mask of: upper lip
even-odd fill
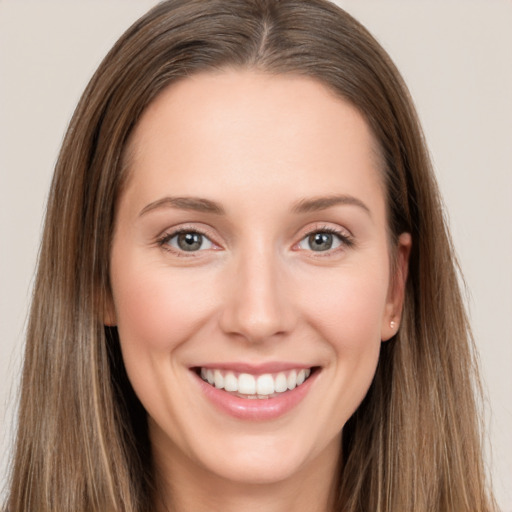
[[[308,369],[312,369],[315,365],[301,363],[291,362],[273,361],[275,362],[269,362],[256,364],[244,362],[226,362],[208,363],[194,366],[190,368],[194,370],[201,368],[210,369],[216,369],[235,372],[236,373],[246,373],[254,375],[283,372],[293,370]]]

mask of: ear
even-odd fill
[[[387,301],[381,329],[381,341],[387,341],[397,333],[400,323],[404,300],[407,277],[408,273],[409,259],[412,243],[412,239],[410,233],[402,233],[398,239],[398,245],[396,249],[396,261],[394,267],[394,273],[390,278],[390,282]]]

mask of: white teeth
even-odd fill
[[[287,379],[285,374],[284,373],[280,373],[276,376],[275,383],[275,392],[283,392],[287,390]]]
[[[239,375],[238,380],[238,392],[242,394],[253,395],[256,393],[256,381],[254,376],[249,374],[244,373]]]
[[[225,371],[218,369],[209,369],[201,368],[200,372],[201,378],[213,386],[231,393],[238,393],[246,398],[254,399],[257,398],[261,399],[272,398],[277,393],[282,393],[288,390],[292,390],[299,386],[308,378],[311,373],[311,369],[292,370],[275,374],[268,373],[257,376],[246,373],[236,374],[231,371]]]
[[[222,374],[219,370],[215,370],[214,373],[214,383],[216,388],[220,388],[220,389],[224,388],[224,378]]]
[[[235,375],[231,372],[229,372],[225,375],[224,382],[224,389],[229,392],[234,392],[238,391],[238,380]]]
[[[274,393],[275,389],[274,380],[270,374],[265,374],[259,376],[256,381],[256,390],[257,394],[264,395],[269,395]]]
[[[293,370],[288,374],[287,379],[287,386],[289,390],[291,390],[295,388],[297,384],[297,372],[294,370]]]

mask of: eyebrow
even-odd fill
[[[347,205],[356,206],[362,209],[371,217],[371,212],[368,206],[362,200],[350,195],[334,195],[330,196],[320,197],[309,199],[303,199],[296,202],[292,209],[292,213],[307,213],[324,210],[339,205]]]
[[[165,197],[157,200],[149,204],[142,209],[139,216],[142,216],[153,210],[161,208],[170,208],[216,214],[217,215],[225,215],[225,210],[220,204],[211,200],[203,198],[185,196],[187,197]],[[292,213],[301,214],[324,210],[335,206],[344,205],[356,206],[362,209],[371,216],[370,210],[364,202],[354,196],[346,195],[334,195],[330,196],[325,196],[309,199],[302,199],[296,202],[291,209]]]
[[[171,207],[171,208],[215,214],[220,215],[224,215],[225,211],[221,205],[213,201],[207,199],[196,197],[164,197],[149,204],[142,209],[139,216],[142,216],[149,212],[162,207]]]

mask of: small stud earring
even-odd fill
[[[390,324],[391,329],[393,329],[394,331],[395,327],[395,321],[391,321]]]

